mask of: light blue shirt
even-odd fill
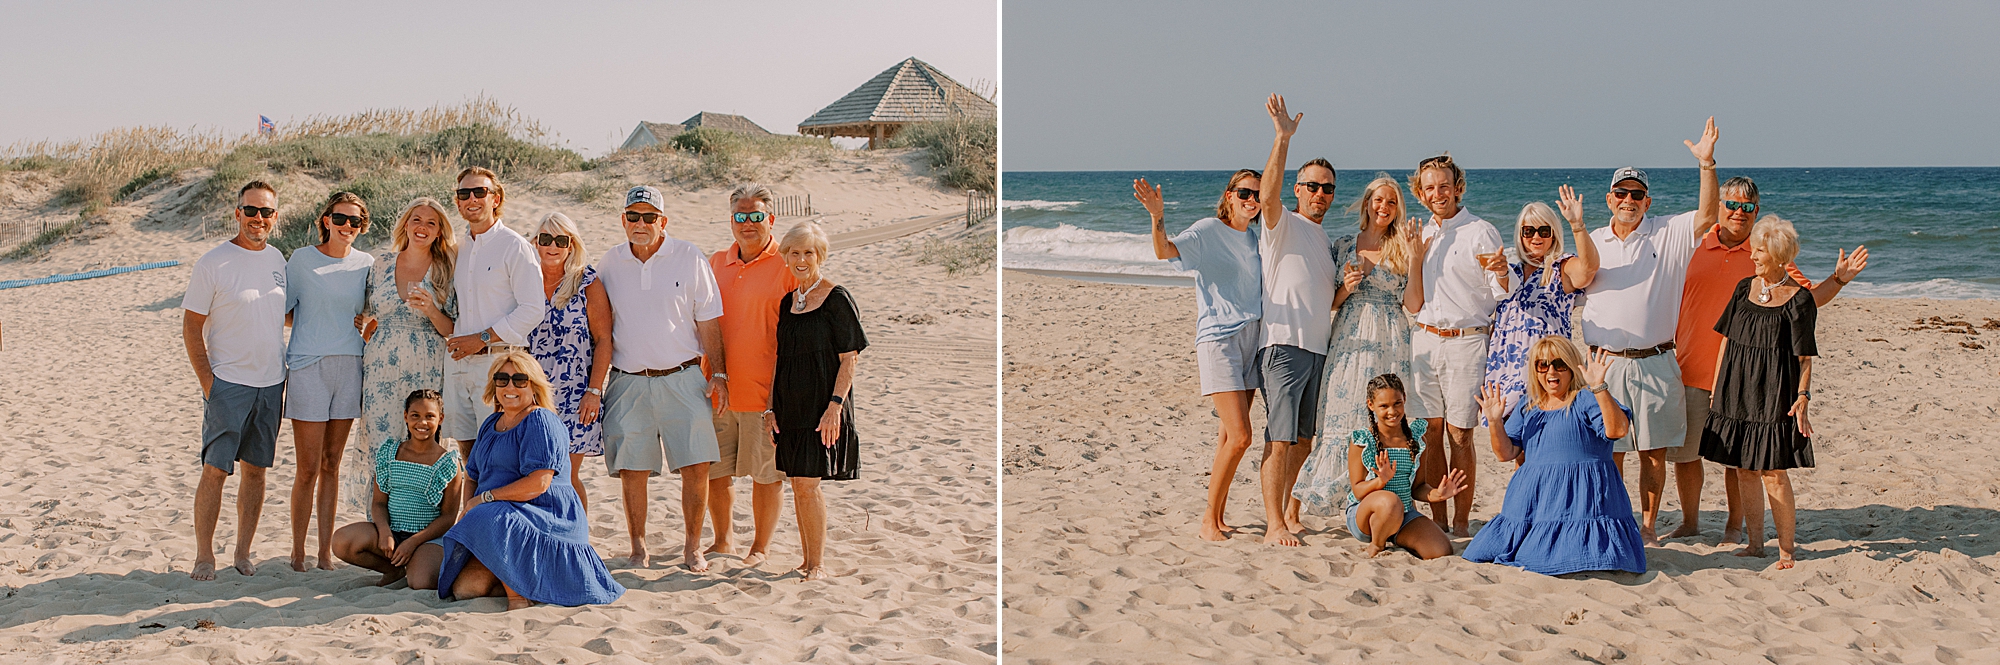
[[[287,368],[297,370],[310,366],[324,356],[345,355],[360,356],[363,352],[363,339],[354,324],[354,317],[361,313],[372,285],[374,256],[353,248],[345,258],[337,259],[328,256],[312,245],[296,249],[286,264],[286,310],[292,314],[292,331],[287,350]]]
[[[1197,326],[1197,342],[1222,340],[1262,318],[1262,282],[1257,220],[1252,220],[1248,230],[1239,232],[1213,217],[1200,220],[1171,239],[1181,256],[1168,261],[1178,269],[1195,273],[1198,311]]]

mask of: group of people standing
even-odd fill
[[[1764,556],[1763,499],[1768,496],[1778,533],[1781,569],[1793,566],[1794,507],[1787,469],[1811,467],[1810,389],[1816,311],[1867,266],[1867,250],[1842,251],[1832,276],[1814,285],[1793,266],[1799,239],[1793,224],[1772,214],[1758,220],[1759,190],[1748,177],[1718,182],[1713,154],[1719,134],[1711,117],[1700,140],[1685,142],[1701,169],[1698,208],[1675,216],[1650,215],[1649,176],[1637,167],[1615,170],[1605,200],[1613,216],[1606,227],[1587,229],[1581,199],[1567,183],[1558,188],[1558,207],[1530,202],[1516,217],[1512,262],[1498,228],[1462,207],[1466,175],[1448,154],[1421,160],[1406,186],[1431,216],[1407,217],[1402,186],[1385,174],[1371,181],[1348,209],[1359,216],[1358,232],[1330,240],[1322,225],[1334,203],[1335,169],[1326,159],[1309,160],[1296,171],[1294,211],[1281,206],[1288,146],[1304,114],[1289,115],[1281,95],[1266,102],[1276,134],[1266,168],[1233,173],[1213,216],[1168,237],[1160,187],[1135,180],[1135,196],[1151,214],[1155,255],[1196,276],[1197,358],[1203,394],[1213,399],[1221,424],[1200,537],[1224,541],[1234,529],[1222,520],[1238,463],[1251,446],[1250,406],[1261,389],[1267,414],[1261,470],[1267,544],[1297,546],[1301,511],[1344,515],[1348,531],[1376,554],[1393,542],[1426,559],[1453,553],[1452,537],[1468,537],[1477,470],[1472,431],[1484,423],[1494,455],[1517,465],[1499,514],[1475,535],[1462,555],[1554,575],[1587,570],[1645,571],[1643,546],[1655,543],[1667,463],[1673,462],[1683,521],[1667,538],[1697,536],[1704,460],[1725,466],[1729,512],[1722,543],[1745,542],[1741,556]],[[1635,522],[1622,478],[1626,454],[1638,455],[1640,517]]]
[[[621,219],[625,239],[591,265],[577,224],[562,213],[548,214],[529,237],[502,224],[505,194],[497,173],[472,166],[456,178],[456,212],[469,228],[458,236],[443,204],[431,197],[415,198],[396,216],[391,250],[374,256],[353,246],[372,223],[365,200],[347,191],[329,196],[314,222],[318,242],[285,255],[267,243],[279,204],[275,187],[255,180],[239,191],[238,234],[196,261],[184,301],[184,341],[204,398],[202,474],[196,493],[196,580],[215,578],[214,536],[224,483],[242,461],[234,568],[254,576],[251,548],[282,417],[292,421],[299,470],[291,493],[292,568],[304,572],[310,519],[318,513],[318,568],[332,570],[335,557],[447,598],[505,596],[511,609],[537,602],[573,605],[610,602],[624,593],[589,542],[586,493],[577,472],[586,457],[600,457],[620,480],[634,567],[646,567],[647,481],[665,469],[681,475],[685,565],[694,573],[708,570],[707,554],[734,554],[733,478],[751,477],[754,535],[743,563],[753,567],[766,560],[789,478],[801,532],[804,579],[824,578],[825,508],[819,482],[858,478],[858,439],[853,421],[852,384],[864,337],[853,297],[822,274],[829,240],[815,223],[799,222],[778,239],[770,189],[747,184],[730,193],[732,246],[710,256],[668,233],[664,196],[650,185],[630,189]],[[334,529],[342,495],[368,519]],[[711,545],[700,545],[705,519],[714,525]],[[345,450],[359,419],[358,451]]]

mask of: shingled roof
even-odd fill
[[[926,63],[911,57],[886,70],[830,105],[820,110],[799,124],[801,134],[811,127],[876,123],[907,123],[942,119],[954,113],[977,117],[995,116],[995,105]]]
[[[709,112],[700,112],[679,124],[689,130],[703,127],[736,132],[745,134],[770,135],[771,133],[744,116]]]

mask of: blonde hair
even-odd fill
[[[455,234],[450,222],[450,217],[441,202],[431,197],[416,197],[402,210],[392,231],[392,248],[399,253],[405,251],[410,243],[406,225],[418,208],[429,208],[437,215],[439,228],[437,238],[432,241],[429,251],[432,260],[428,275],[428,279],[440,298],[450,297],[453,292],[453,277],[457,246]]]
[[[1792,263],[1799,251],[1798,236],[1795,226],[1789,221],[1775,215],[1767,215],[1756,222],[1749,239],[1751,244],[1762,249],[1783,264]]]
[[[810,221],[803,221],[789,228],[780,241],[778,247],[780,252],[786,251],[790,248],[804,245],[815,251],[822,261],[826,260],[829,250],[829,244],[826,236],[818,224]]]
[[[1554,272],[1547,263],[1566,252],[1566,246],[1562,233],[1565,227],[1559,223],[1559,218],[1554,210],[1544,202],[1536,201],[1525,205],[1517,217],[1515,232],[1517,251],[1524,265],[1533,265],[1541,270],[1541,281],[1545,287],[1554,281]],[[1546,224],[1550,227],[1553,242],[1548,253],[1538,262],[1531,259],[1527,247],[1524,229],[1530,221]]]
[[[1383,240],[1381,265],[1398,275],[1407,275],[1412,252],[1403,235],[1403,225],[1407,224],[1407,212],[1406,203],[1398,183],[1386,173],[1378,173],[1376,178],[1365,187],[1362,196],[1348,206],[1347,211],[1359,213],[1358,229],[1365,231],[1369,228],[1371,212],[1368,203],[1378,191],[1394,198],[1395,213],[1385,231]]]
[[[485,385],[482,395],[482,401],[499,411],[499,405],[496,395],[496,385],[491,376],[500,372],[504,365],[511,363],[515,365],[518,373],[524,373],[529,376],[531,393],[533,397],[533,406],[553,409],[555,403],[552,396],[552,386],[540,364],[529,352],[522,348],[516,347],[498,356],[490,366],[488,374],[484,377]]]
[[[1537,361],[1560,360],[1570,368],[1570,376],[1565,393],[1559,397],[1566,400],[1574,397],[1582,388],[1581,376],[1584,366],[1582,353],[1573,341],[1566,337],[1551,335],[1536,340],[1531,346],[1522,369],[1526,379],[1527,397],[1537,408],[1550,397],[1533,369]]]
[[[586,267],[584,242],[577,228],[571,219],[559,212],[552,212],[543,219],[536,229],[536,234],[548,232],[568,236],[570,240],[569,253],[563,264],[564,275],[555,292],[551,301],[551,307],[556,308],[564,307],[581,288],[580,284]],[[530,242],[540,247],[536,239],[531,238]]]
[[[492,202],[492,218],[496,220],[501,217],[504,206],[504,190],[496,173],[489,169],[479,166],[471,166],[462,170],[454,180],[454,188],[469,176],[478,175],[488,178],[492,183],[491,191],[489,195]]]

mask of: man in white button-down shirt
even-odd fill
[[[493,412],[493,407],[482,402],[483,391],[490,378],[493,351],[526,345],[528,334],[542,322],[547,306],[541,287],[541,273],[535,249],[524,237],[501,222],[505,194],[493,171],[480,167],[468,167],[459,174],[455,195],[457,211],[468,224],[468,237],[461,242],[453,277],[459,313],[454,328],[458,335],[446,340],[452,360],[447,363],[443,390],[445,419],[442,435],[459,441],[462,453],[469,449],[485,416]]]
[[[1485,373],[1490,330],[1498,303],[1510,294],[1512,287],[1498,229],[1460,205],[1465,185],[1463,170],[1447,154],[1421,161],[1410,182],[1413,195],[1433,213],[1429,221],[1420,225],[1418,255],[1404,297],[1405,308],[1415,317],[1411,332],[1411,393],[1407,400],[1409,417],[1427,419],[1425,452],[1419,466],[1421,478],[1435,486],[1446,476],[1447,467],[1465,472],[1464,490],[1454,497],[1449,526],[1454,537],[1467,537],[1477,465],[1470,435],[1480,415],[1475,400]],[[1442,526],[1447,524],[1443,502],[1431,503],[1432,518]],[[1440,441],[1449,437],[1449,460]]]

